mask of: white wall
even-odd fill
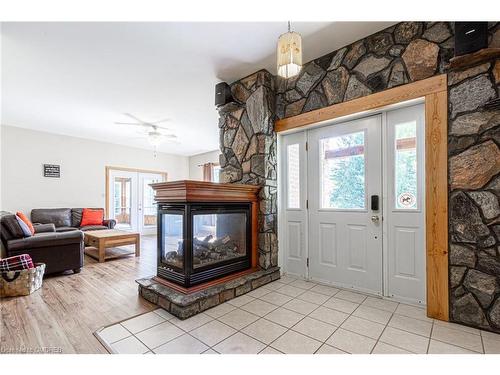
[[[189,157],[179,156],[162,153],[158,153],[156,159],[152,150],[141,149],[84,139],[1,125],[1,209],[9,211],[21,210],[29,215],[32,208],[74,207],[105,207],[105,166],[125,167],[163,171],[168,173],[168,180],[187,179],[189,175]],[[61,178],[44,178],[42,168],[42,164],[59,164],[61,168]]]
[[[210,162],[219,164],[219,157],[220,151],[218,150],[200,154],[189,157],[189,180],[203,180],[203,167],[199,166]]]

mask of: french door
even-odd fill
[[[283,136],[281,144],[281,227],[284,252],[283,267],[288,273],[329,284],[418,303],[425,303],[424,162],[424,106],[418,105],[389,111],[367,117]]]
[[[149,184],[163,181],[164,175],[159,173],[147,173],[132,171],[115,169],[111,169],[108,176],[109,200],[108,206],[109,217],[117,221],[116,229],[119,229],[139,232],[144,235],[152,234],[156,234],[156,222],[157,218],[156,207],[154,203],[154,193]]]

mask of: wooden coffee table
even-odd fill
[[[141,234],[114,229],[107,230],[102,230],[88,231],[84,232],[85,252],[84,253],[97,260],[101,263],[106,261],[104,260],[119,258],[130,255],[135,253],[136,257],[140,256],[140,235]],[[116,248],[119,246],[123,246],[125,245],[135,245],[135,251]],[[109,249],[107,255],[105,249]]]

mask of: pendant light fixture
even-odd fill
[[[280,77],[289,78],[298,75],[302,67],[302,39],[301,34],[291,31],[290,21],[288,21],[288,32],[279,36],[277,47],[277,73]]]

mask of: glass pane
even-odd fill
[[[396,201],[395,206],[398,209],[417,209],[417,164],[416,141],[416,122],[412,122],[399,124],[395,126],[395,198]]]
[[[221,262],[227,260],[246,256],[247,249],[246,246],[246,215],[243,213],[227,213],[223,214],[199,214],[193,216],[193,267],[196,268]]]
[[[123,227],[131,227],[131,178],[115,177],[114,180],[114,198],[113,196],[114,204],[114,219],[116,220],[118,228]]]
[[[287,165],[288,171],[287,175],[288,179],[287,183],[288,199],[288,208],[300,208],[300,151],[299,144],[293,144],[287,146]]]
[[[214,166],[213,169],[213,173],[212,182],[220,182],[220,173],[221,167],[219,166]]]
[[[159,181],[157,179],[149,178],[144,178],[143,181],[143,214],[144,216],[143,221],[145,227],[152,227],[156,226],[157,220],[156,211],[156,207],[154,204],[154,190],[148,185]]]
[[[163,214],[162,229],[163,237],[162,262],[179,268],[183,268],[183,253],[184,249],[183,238],[183,214]]]
[[[364,209],[366,200],[365,197],[365,179],[364,132],[358,132],[337,137],[333,137],[320,140],[321,176],[321,208],[346,209]]]

